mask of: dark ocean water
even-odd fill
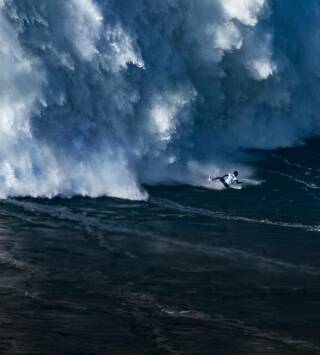
[[[150,197],[149,202],[133,202],[112,198],[34,199],[8,199],[0,202],[0,354],[86,354],[316,354],[320,354],[320,221],[319,217],[320,195],[320,143],[313,142],[299,148],[268,153],[256,164],[256,177],[263,184],[240,190],[217,191],[187,186],[147,187]]]

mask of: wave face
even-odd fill
[[[132,199],[147,198],[142,183],[161,183],[170,181],[189,182],[197,179],[197,175],[239,164],[243,157],[236,152],[249,148],[269,149],[291,146],[319,133],[320,53],[320,5],[318,0],[159,0],[31,0],[0,0],[0,196],[71,196],[77,194],[91,196],[107,195]]]

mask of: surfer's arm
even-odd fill
[[[221,177],[219,177],[219,176],[213,179],[214,180],[225,180],[225,178],[229,175],[227,174]]]
[[[214,181],[222,179],[226,176],[228,175],[226,175],[223,177],[213,177],[210,175],[208,179],[210,181]]]
[[[237,185],[238,184],[242,184],[243,182],[236,180]]]

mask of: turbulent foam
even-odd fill
[[[1,197],[27,195],[36,196],[75,195],[97,196],[106,195],[134,199],[147,198],[141,183],[159,183],[171,181],[195,183],[200,175],[212,173],[241,164],[240,148],[270,149],[292,145],[319,132],[318,108],[319,72],[317,46],[319,34],[318,17],[320,6],[316,0],[305,1],[241,0],[137,0],[133,2],[122,0],[52,0],[27,2],[16,0],[0,0],[0,193]]]

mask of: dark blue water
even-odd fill
[[[292,150],[283,150],[263,155],[256,163],[256,177],[263,184],[240,190],[217,191],[187,186],[147,187],[150,197],[149,202],[132,202],[110,198],[90,199],[83,198],[43,200],[31,199],[8,199],[0,202],[0,332],[0,349],[2,354],[274,354],[320,354],[320,225],[319,214],[320,184],[319,143],[312,142],[308,145]]]

